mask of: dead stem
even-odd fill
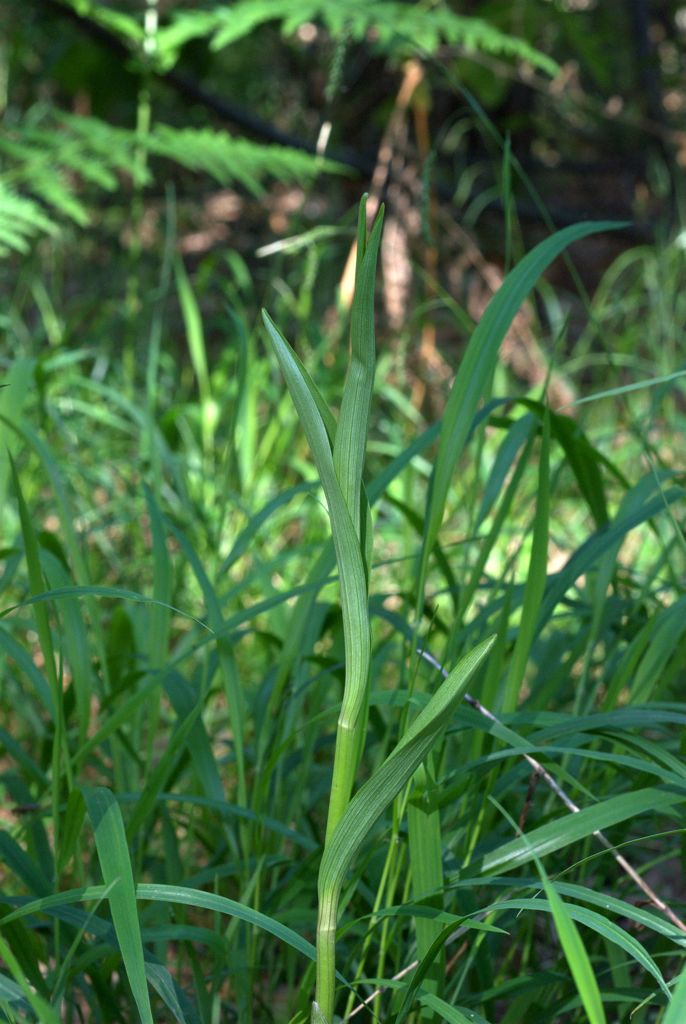
[[[675,927],[686,934],[686,925],[654,891],[650,885],[640,876],[623,855],[618,852],[602,831],[596,830],[592,834],[613,857],[616,862],[653,905],[664,914]],[[545,768],[537,760],[527,753],[520,754],[532,768],[534,772],[564,804],[571,813],[579,813],[581,809],[565,792]],[[498,725],[503,726],[501,721],[475,698],[466,692],[462,699],[483,716]],[[427,650],[420,650],[419,654],[445,677],[449,674],[444,668]]]
[[[679,931],[686,934],[686,925],[638,873],[622,854],[618,852],[602,831],[596,830],[592,834],[613,857],[616,862],[625,873],[644,894],[652,905],[660,911]],[[571,813],[579,813],[581,809],[565,792],[540,762],[527,753],[520,754],[532,768],[535,776],[543,780],[553,793],[558,797]],[[470,694],[464,693],[463,700],[483,716],[499,726],[505,726],[495,715]],[[350,1020],[365,1008],[384,992],[384,987],[379,987],[345,1017],[344,1021]],[[418,650],[419,654],[445,677],[449,674],[431,653],[425,650]],[[415,960],[392,977],[393,982],[399,980],[419,966],[419,960]],[[467,928],[463,927],[458,929],[447,938],[446,944],[454,941],[466,933]]]

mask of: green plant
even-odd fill
[[[294,357],[270,319],[265,314],[265,322],[316,459],[329,509],[341,588],[346,659],[346,679],[338,727],[325,845],[319,879],[319,911],[317,931],[317,989],[312,1014],[313,1023],[333,1021],[335,982],[335,946],[340,894],[347,869],[369,830],[423,760],[446,723],[446,715],[456,703],[488,647],[483,646],[476,657],[465,658],[393,752],[351,803],[350,797],[365,742],[368,711],[371,640],[367,594],[372,546],[371,515],[361,482],[374,374],[374,332],[373,315],[374,277],[382,220],[380,215],[368,240],[366,236],[366,200],[360,206],[357,246],[358,259],[355,294],[351,318],[350,365],[337,425],[310,378]]]
[[[234,311],[220,321],[232,344],[213,356],[202,284],[167,255],[152,316],[145,373],[128,378],[116,360],[98,373],[117,324],[101,312],[102,350],[54,348],[16,360],[0,397],[3,429],[13,451],[0,476],[5,502],[0,624],[2,783],[10,816],[0,831],[2,857],[0,1011],[8,1020],[77,1020],[84,1004],[104,1022],[125,1019],[326,1021],[359,1008],[389,1021],[584,1021],[587,1005],[644,1018],[675,1018],[669,980],[681,971],[684,929],[679,902],[665,897],[663,863],[678,854],[683,814],[683,541],[678,516],[684,488],[668,459],[641,467],[646,450],[628,429],[620,453],[613,442],[629,414],[651,418],[649,454],[668,429],[653,413],[653,392],[667,388],[676,407],[682,380],[673,373],[629,392],[597,383],[578,408],[616,416],[597,434],[538,397],[493,393],[500,343],[521,301],[555,254],[605,225],[579,225],[546,239],[515,266],[470,339],[439,423],[425,424],[381,375],[374,392],[373,294],[380,219],[367,234],[363,204],[358,221],[358,259],[348,372],[341,398],[333,375],[320,387],[268,317],[269,354],[250,325],[252,296],[235,269]],[[188,361],[161,348],[172,281],[181,300]]]
[[[238,184],[254,195],[262,195],[265,181],[270,178],[286,182],[311,183],[320,173],[341,173],[345,168],[334,160],[287,145],[270,145],[238,138],[213,125],[192,127],[166,123],[155,112],[151,92],[152,84],[173,72],[184,46],[195,39],[205,41],[213,53],[240,42],[268,22],[279,21],[286,36],[292,36],[301,25],[320,22],[342,47],[349,41],[363,41],[372,30],[383,53],[391,60],[414,52],[429,56],[444,42],[464,46],[468,52],[495,53],[526,62],[552,76],[558,69],[556,62],[523,41],[499,30],[485,20],[458,16],[443,4],[430,9],[378,0],[372,5],[350,0],[333,5],[319,1],[294,5],[278,0],[246,0],[230,9],[218,5],[211,9],[175,11],[163,22],[155,3],[150,5],[146,18],[95,3],[69,0],[63,8],[76,14],[77,24],[103,30],[111,45],[130,54],[126,70],[138,83],[136,107],[131,113],[134,124],[118,126],[96,116],[74,116],[43,102],[21,112],[9,108],[4,114],[5,128],[0,144],[0,256],[26,251],[42,235],[55,235],[64,221],[83,228],[91,219],[84,189],[116,193],[127,183],[140,199],[142,187],[153,185],[157,176],[149,157],[161,157],[182,168],[207,175],[222,186]]]

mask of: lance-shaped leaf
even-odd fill
[[[263,317],[288,387],[313,454],[327,501],[340,580],[345,650],[345,682],[343,700],[338,722],[336,760],[330,803],[328,832],[333,830],[349,801],[359,754],[358,732],[363,725],[366,712],[367,684],[371,653],[366,574],[359,539],[335,470],[332,450],[325,422],[319,410],[317,400],[290,347],[265,311]]]
[[[112,793],[103,787],[89,788],[84,787],[82,791],[95,836],[96,847],[105,885],[116,883],[109,897],[112,920],[119,944],[125,969],[135,999],[142,1024],[153,1024],[153,1020],[145,972],[143,947],[136,903],[136,893],[127,840],[120,809]]]
[[[483,397],[497,361],[500,346],[520,306],[544,270],[567,246],[591,234],[620,228],[626,225],[615,222],[584,222],[564,229],[540,243],[517,264],[494,296],[471,337],[457,374],[446,407],[438,452],[433,474],[427,507],[427,524],[423,543],[417,599],[421,607],[429,557],[437,538],[454,469],[465,446],[479,402]]]
[[[318,880],[319,908],[317,962],[317,991],[318,1009],[328,1024],[332,1021],[335,984],[335,937],[341,888],[347,871],[357,851],[384,810],[409,780],[449,722],[451,713],[461,699],[470,679],[493,645],[496,637],[489,637],[463,657],[409,728],[395,749],[352,799],[324,850]]]
[[[383,216],[383,208],[376,220],[367,242],[366,235],[366,197],[363,198],[359,214],[355,292],[351,315],[350,358],[343,394],[333,453],[334,465],[340,485],[358,535],[364,526],[367,509],[362,507],[362,479],[375,370],[374,287]]]

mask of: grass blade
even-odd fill
[[[582,1003],[587,1015],[589,1024],[607,1024],[600,991],[587,953],[578,930],[561,897],[552,885],[540,859],[534,850],[529,849],[541,879],[562,948]],[[519,830],[513,820],[494,798],[490,798],[510,823],[520,834],[522,841],[526,844],[528,837]]]
[[[536,509],[533,528],[532,548],[524,594],[521,618],[507,680],[502,710],[507,713],[514,711],[517,706],[520,688],[523,681],[532,644],[536,634],[538,616],[546,584],[549,528],[550,484],[549,474],[550,422],[548,415],[544,413],[543,421]]]
[[[686,969],[683,969],[678,979],[672,1000],[662,1021],[662,1024],[681,1024],[686,1018]]]
[[[219,407],[213,399],[211,381],[208,366],[205,340],[200,309],[182,260],[177,256],[174,265],[177,289],[185,327],[189,353],[197,382],[200,401],[202,444],[204,453],[208,457],[212,448]]]
[[[440,810],[432,804],[431,795],[437,787],[433,779],[427,778],[428,772],[420,766],[416,774],[412,796],[407,806],[410,863],[413,899],[425,904],[429,893],[434,894],[430,897],[429,905],[438,909],[442,909],[443,871],[443,855]],[[439,921],[416,916],[414,923],[417,941],[417,955],[420,960],[427,960],[425,990],[440,995],[445,969],[444,943],[440,943],[433,948],[443,930]],[[424,1013],[420,1019],[428,1019]]]
[[[328,505],[341,589],[341,602],[344,620],[345,656],[345,680],[343,701],[339,717],[336,758],[329,809],[327,836],[333,832],[350,798],[359,755],[359,729],[364,723],[371,648],[367,601],[367,582],[364,562],[358,536],[335,471],[331,446],[324,422],[306,381],[300,371],[289,346],[267,314],[262,314],[288,387],[314,456]]]
[[[576,925],[566,909],[565,904],[552,885],[539,860],[536,861],[542,878],[544,889],[548,898],[560,942],[590,1024],[606,1024],[606,1018],[598,985],[587,953]]]
[[[483,874],[497,871],[501,873],[512,870],[532,860],[535,855],[541,857],[567,846],[576,841],[620,822],[647,812],[666,813],[672,808],[686,800],[686,793],[675,792],[666,788],[655,787],[640,789],[604,800],[595,805],[538,827],[521,839],[511,840],[484,856],[478,866]]]
[[[574,921],[594,931],[626,953],[644,970],[652,976],[665,994],[669,995],[668,988],[655,961],[632,935],[601,914],[576,904],[564,902],[565,914]],[[490,909],[498,913],[511,909],[518,911],[554,912],[550,900],[535,899],[515,899],[495,902]],[[588,891],[579,886],[565,886],[557,883],[551,883],[560,899],[571,889],[580,899],[588,899]],[[611,899],[602,894],[597,904],[605,910],[614,909]],[[644,914],[649,920],[652,915]],[[630,908],[632,916],[635,908]],[[622,901],[613,901],[616,905]]]
[[[345,875],[357,851],[384,810],[409,780],[433,746],[437,738],[448,725],[450,715],[460,700],[473,674],[489,652],[495,640],[492,636],[464,656],[417,717],[393,752],[353,798],[326,847],[321,862],[318,885],[320,910],[318,928],[317,968],[318,972],[317,993],[321,1011],[328,1024],[333,1021],[335,963],[334,952],[340,893]]]
[[[540,243],[520,261],[507,277],[489,305],[472,335],[455,380],[445,411],[440,441],[427,504],[427,524],[423,543],[417,594],[418,607],[423,606],[425,582],[429,558],[440,529],[453,471],[463,451],[479,402],[483,397],[496,363],[501,343],[517,311],[543,271],[567,246],[594,233],[618,229],[624,225],[614,222],[584,222],[564,229]]]
[[[136,902],[136,894],[126,835],[120,809],[112,793],[103,787],[90,789],[84,787],[82,791],[95,835],[96,847],[105,885],[116,884],[109,897],[112,919],[127,976],[137,1005],[142,1024],[154,1024],[146,978],[141,934]]]
[[[58,1014],[43,997],[35,993],[27,981],[19,964],[8,944],[0,936],[0,955],[11,972],[15,980],[15,986],[5,981],[6,991],[12,1002],[19,1002],[20,997],[17,991],[17,987],[34,1010],[39,1021],[43,1024],[60,1024],[60,1018]]]
[[[360,205],[355,292],[351,315],[350,358],[343,394],[340,413],[333,450],[334,468],[358,536],[361,537],[366,518],[367,502],[362,508],[362,480],[375,370],[374,295],[376,269],[383,219],[383,207],[376,219],[371,233],[363,249],[359,244],[365,240],[366,195]]]

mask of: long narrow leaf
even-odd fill
[[[536,509],[533,530],[532,547],[523,601],[521,619],[509,670],[502,710],[508,714],[517,708],[520,687],[523,681],[532,644],[535,636],[538,617],[546,583],[549,525],[550,485],[549,457],[550,449],[550,423],[548,415],[544,414],[543,422]]]
[[[594,833],[647,812],[664,813],[686,800],[686,791],[681,793],[656,787],[641,789],[610,798],[590,807],[547,823],[535,829],[522,838],[512,840],[485,855],[479,865],[482,873],[510,871],[532,860],[535,855],[542,857]]]
[[[415,772],[449,722],[450,715],[461,698],[471,677],[491,649],[495,639],[491,636],[463,657],[412,724],[394,751],[354,796],[326,847],[321,862],[318,885],[319,896],[318,955],[317,964],[318,978],[317,989],[321,1011],[329,1024],[333,1019],[334,983],[334,949],[341,888],[347,871],[356,853],[381,814]]]
[[[97,851],[104,880],[106,886],[116,883],[109,897],[112,918],[126,972],[143,1024],[153,1024],[153,1020],[145,972],[143,949],[137,908],[135,887],[124,826],[119,807],[112,793],[103,787],[83,788],[83,794],[94,831]]]
[[[679,978],[671,1002],[663,1019],[661,1024],[681,1024],[686,1018],[686,968],[683,968]]]
[[[418,602],[423,602],[423,592],[429,558],[440,528],[453,471],[463,451],[479,401],[484,397],[486,387],[495,367],[501,343],[522,303],[543,271],[567,246],[594,233],[618,229],[626,225],[615,222],[584,222],[564,229],[540,243],[518,263],[509,274],[492,300],[473,333],[462,361],[446,407],[438,452],[427,505],[427,526],[424,538],[419,576]]]
[[[327,500],[339,574],[344,625],[345,661],[345,686],[338,726],[336,760],[327,827],[327,837],[334,829],[349,800],[359,752],[359,730],[364,721],[371,650],[367,598],[367,580],[359,539],[336,474],[330,442],[324,422],[306,380],[300,372],[290,347],[264,311],[263,317],[284,376],[314,457]]]
[[[363,524],[361,503],[362,489],[362,478],[375,369],[374,306],[374,291],[377,259],[381,236],[383,209],[377,218],[369,238],[363,249],[361,243],[366,233],[365,219],[366,197],[360,204],[355,292],[351,317],[351,354],[343,394],[333,453],[334,466],[342,492],[359,537]]]
[[[582,1003],[588,1016],[589,1024],[606,1024],[606,1018],[597,981],[587,953],[578,930],[563,901],[552,885],[539,860],[537,863],[542,876],[543,885],[548,899],[560,942]]]
[[[625,952],[644,970],[651,974],[665,994],[669,995],[668,988],[655,961],[636,938],[602,914],[571,902],[564,901],[565,914],[575,921],[596,932],[609,942],[613,943]],[[509,910],[553,913],[552,903],[548,900],[535,898],[533,899],[515,899],[495,902],[489,909],[499,914]],[[560,899],[566,890],[571,890],[582,899],[589,899],[589,892],[580,886],[566,886],[557,882],[551,884]],[[607,897],[602,894],[603,904],[598,899],[598,905],[606,910],[613,909],[612,897]],[[632,916],[635,909],[628,904]],[[644,916],[650,919],[650,915],[644,912]],[[619,904],[621,900],[613,902]]]

